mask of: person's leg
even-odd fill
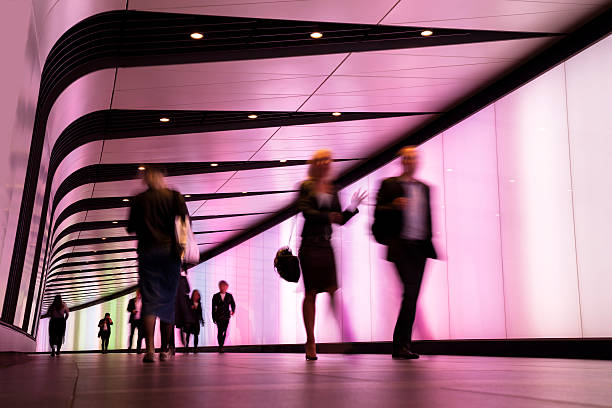
[[[156,316],[152,315],[148,315],[150,316],[145,316],[142,320],[142,325],[144,329],[144,335],[145,341],[146,353],[152,355],[155,353],[154,338],[154,333],[156,321]]]
[[[139,320],[136,325],[137,327],[138,332],[137,343],[137,353],[141,353],[142,342],[144,338],[144,331],[141,320]]]
[[[170,347],[172,335],[173,335],[173,324],[168,323],[160,321],[160,332],[162,345],[161,346],[161,352],[168,352]]]
[[[56,353],[55,351],[56,356],[59,356],[60,354],[62,342],[60,340],[57,344],[56,349]]]
[[[307,356],[316,356],[316,348],[314,332],[316,305],[316,292],[310,291],[306,292],[303,303],[303,317],[306,333],[307,338],[306,345],[306,352]]]
[[[198,351],[198,335],[196,334],[194,334],[194,353],[197,353]]]
[[[226,336],[226,333],[229,322],[229,320],[226,320],[222,319],[224,320],[219,320],[217,321],[218,331],[218,338],[219,348],[223,348]]]
[[[128,340],[128,350],[130,350],[132,349],[133,337],[137,326],[135,322],[131,322],[133,323],[130,323],[130,332]]]
[[[393,345],[394,351],[410,350],[413,325],[415,320],[417,303],[426,259],[420,253],[413,251],[407,251],[406,256],[401,260],[394,263],[396,267],[404,288],[402,301],[398,317],[393,336]]]
[[[184,334],[184,340],[185,340],[183,344],[184,344],[185,350],[187,353],[190,339],[190,333],[186,332]]]

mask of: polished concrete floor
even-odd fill
[[[321,355],[318,362],[306,362],[300,354],[177,354],[172,360],[144,365],[138,355],[118,354],[66,354],[53,359],[46,355],[33,355],[28,359],[6,366],[0,366],[0,407],[84,407],[88,408],[153,407],[376,407],[612,407],[612,361],[442,356],[424,356],[420,360],[398,361],[382,355]]]

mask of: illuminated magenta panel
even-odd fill
[[[610,112],[612,89],[612,76],[609,71],[612,64],[612,37],[608,37],[565,63],[566,82],[568,102],[568,118],[572,172],[574,212],[581,310],[584,337],[610,337],[612,325],[612,298],[608,290],[612,285],[612,259],[609,255],[612,220],[612,197],[610,186],[612,140],[611,136],[612,120]]]
[[[573,223],[570,169],[563,66],[559,66],[501,100],[495,104],[498,157],[502,250],[505,292],[507,333],[508,337],[581,337],[581,330]]]
[[[501,241],[500,232],[494,107],[490,106],[464,121],[443,134],[444,152],[444,177],[448,276],[450,288],[449,303],[452,338],[502,338],[506,336],[504,310],[503,275],[501,257]]]

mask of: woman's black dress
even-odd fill
[[[342,211],[337,192],[333,192],[330,205],[321,207],[316,197],[315,182],[311,180],[307,180],[302,183],[298,200],[298,209],[303,215],[305,220],[301,236],[302,238],[298,256],[300,263],[306,291],[323,292],[334,292],[338,287],[334,253],[331,244],[332,227],[328,217],[331,212],[342,213],[342,226],[359,211]]]
[[[192,303],[194,302],[190,301],[189,308],[189,312],[191,316],[189,323],[184,326],[184,332],[198,336],[200,332],[200,327],[204,324],[203,315],[201,304],[200,301],[195,309],[191,308]]]

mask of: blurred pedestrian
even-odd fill
[[[175,230],[176,217],[181,217],[183,222],[187,221],[188,212],[183,196],[177,192],[167,188],[163,174],[157,169],[147,167],[144,172],[144,181],[148,189],[132,199],[127,231],[136,234],[138,241],[139,281],[142,298],[142,308],[141,313],[145,335],[146,350],[143,362],[153,362],[155,354],[154,335],[156,316],[160,319],[161,348],[160,360],[164,362],[169,356],[169,344],[173,332],[175,313],[174,306],[180,272],[182,249],[177,241]]]
[[[59,356],[64,339],[66,327],[66,321],[69,315],[69,310],[65,303],[62,300],[61,296],[59,294],[55,296],[53,301],[49,308],[47,313],[50,319],[49,326],[49,341],[51,349],[51,357]]]

